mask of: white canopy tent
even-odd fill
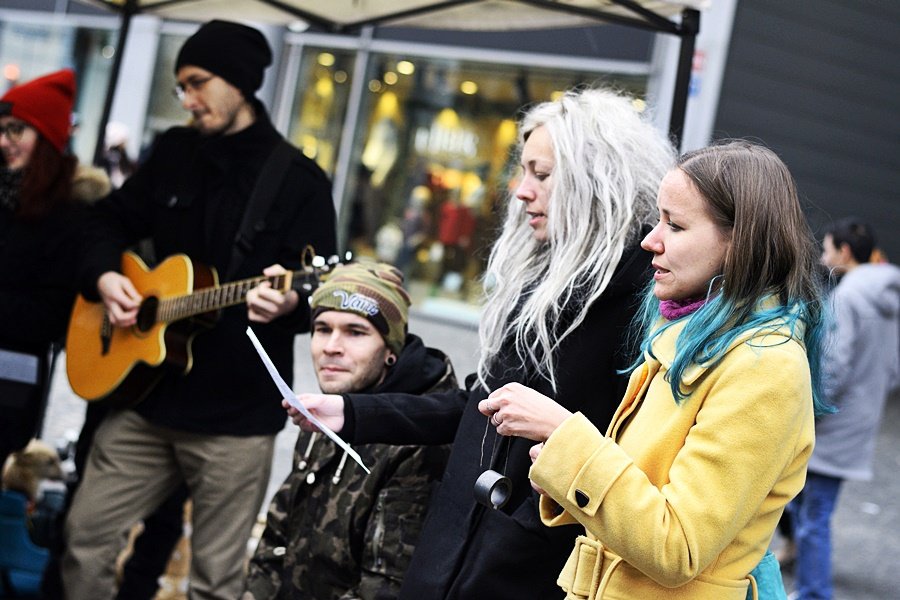
[[[600,21],[671,34],[681,38],[681,46],[669,127],[671,135],[679,142],[682,134],[694,46],[699,27],[699,11],[708,6],[710,0],[361,0],[196,0],[80,0],[86,3],[100,6],[120,14],[122,19],[117,48],[124,48],[131,19],[136,14],[145,13],[176,20],[205,21],[213,17],[217,18],[286,24],[299,20],[328,31],[342,33],[373,25],[469,30],[515,30],[556,28],[582,26]],[[112,67],[111,78],[100,123],[95,160],[101,156],[103,135],[111,109],[123,53],[118,51]]]

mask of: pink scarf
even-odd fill
[[[707,301],[707,297],[697,299],[675,300],[665,300],[660,302],[660,314],[670,322],[691,314],[703,306]]]

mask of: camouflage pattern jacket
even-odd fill
[[[354,447],[372,473],[368,475],[322,434],[300,433],[294,450],[294,468],[275,495],[269,509],[266,526],[250,565],[242,600],[297,599],[323,600],[378,599],[396,598],[420,532],[432,488],[442,476],[449,453],[449,446],[395,446],[375,444]],[[408,334],[404,349],[384,381],[370,393],[394,392],[421,393],[454,389],[458,386],[449,359],[439,351],[425,347],[419,337]]]

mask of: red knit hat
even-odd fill
[[[75,94],[75,78],[72,70],[66,69],[51,73],[10,89],[0,100],[0,114],[11,115],[26,122],[37,130],[54,146],[62,153],[70,136],[71,118]]]

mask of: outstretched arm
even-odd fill
[[[296,399],[326,426],[336,433],[341,432],[344,426],[344,399],[341,395],[318,394],[299,394]],[[289,404],[287,400],[283,400],[282,405],[287,411],[288,415],[295,424],[305,431],[318,431],[317,427],[311,422],[297,409]]]

